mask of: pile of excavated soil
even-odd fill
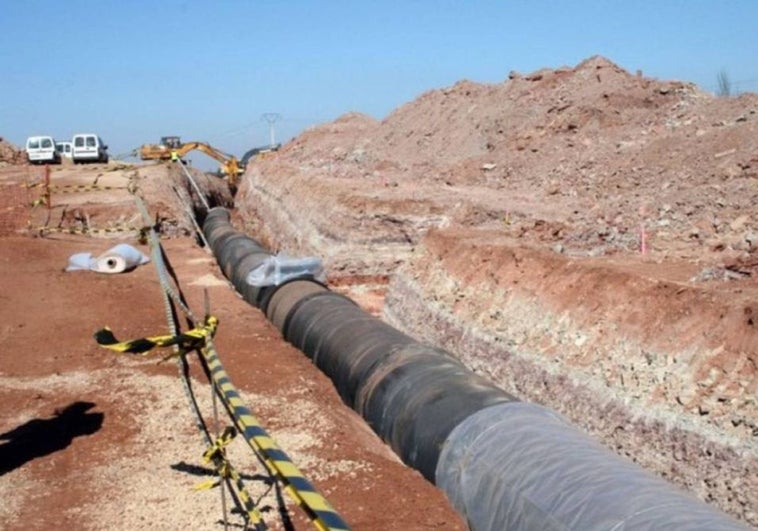
[[[282,222],[297,222],[298,238],[288,237],[299,246],[335,254],[343,239],[360,245],[397,246],[399,250],[415,242],[429,228],[451,225],[495,227],[526,244],[548,245],[558,252],[573,256],[594,256],[637,251],[643,228],[648,248],[661,256],[713,261],[754,252],[758,246],[758,225],[753,207],[758,201],[758,96],[749,93],[736,98],[718,98],[699,91],[694,85],[678,82],[662,82],[630,74],[605,59],[595,57],[571,69],[546,70],[492,86],[461,82],[448,89],[431,91],[397,110],[381,123],[355,113],[308,131],[282,148],[279,154],[256,163],[242,187],[242,204],[252,210],[256,205]],[[275,222],[270,233],[282,234]]]
[[[525,76],[513,72],[503,84],[485,85],[464,81],[446,89],[429,91],[379,122],[355,113],[304,132],[273,156],[251,164],[236,197],[242,219],[255,234],[286,254],[322,256],[332,278],[391,275],[384,315],[394,324],[456,353],[473,369],[488,376],[508,391],[559,410],[604,443],[751,524],[758,525],[758,333],[756,329],[758,282],[758,94],[719,99],[686,82],[657,80],[630,73],[602,57],[592,57],[573,68],[545,69]]]
[[[17,165],[26,163],[26,156],[24,151],[18,148],[1,137],[0,138],[0,166],[13,165]]]

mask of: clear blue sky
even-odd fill
[[[289,139],[307,126],[331,120],[348,111],[359,111],[380,118],[427,90],[447,86],[463,78],[481,82],[501,82],[511,69],[525,73],[544,67],[572,66],[591,55],[602,54],[631,72],[639,69],[649,76],[690,81],[715,91],[717,73],[724,69],[738,91],[758,91],[758,0],[596,0],[513,1],[477,0],[375,1],[111,0],[0,0],[0,135],[20,146],[30,134],[49,134],[63,140],[78,132],[97,132],[109,145],[113,156],[168,134],[181,135],[184,140],[204,140],[239,157],[250,147],[268,143],[268,126],[260,117],[268,111],[282,114],[276,125],[277,140]]]

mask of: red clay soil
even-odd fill
[[[758,94],[719,99],[686,82],[658,80],[628,72],[600,56],[574,66],[511,75],[500,84],[484,85],[466,81],[421,95],[380,121],[355,113],[304,132],[273,155],[253,161],[239,185],[234,222],[272,248],[293,256],[314,255],[324,259],[330,282],[359,299],[366,308],[418,338],[446,348],[507,391],[555,409],[609,447],[751,525],[758,526],[758,307]],[[104,323],[126,338],[155,332],[163,323],[155,276],[146,266],[126,275],[106,278],[60,272],[68,255],[99,241],[58,235],[34,241],[2,228],[21,216],[18,206],[25,167],[10,167],[3,175],[5,203],[0,211],[0,233],[10,243],[2,255],[28,257],[25,266],[3,258],[3,286],[10,285],[4,310],[3,398],[20,409],[4,419],[4,432],[34,419],[52,420],[54,411],[78,401],[97,404],[85,412],[77,405],[81,430],[92,429],[94,412],[106,413],[97,432],[75,438],[68,448],[32,460],[0,477],[4,527],[67,522],[82,528],[210,527],[218,519],[218,492],[187,490],[203,477],[202,453],[177,380],[169,367],[100,351],[89,335]],[[187,238],[166,242],[194,308],[200,308],[204,284],[222,321],[217,343],[232,376],[276,437],[356,528],[461,527],[439,492],[403,466],[338,399],[331,386],[300,354],[283,343],[262,317],[217,283],[221,277],[212,261]],[[80,169],[62,169],[59,177],[74,182],[133,179],[143,188],[167,235],[191,235],[187,210],[199,204],[174,167],[119,168],[113,165],[80,175]],[[64,226],[114,227],[139,221],[129,197],[98,192],[57,209],[47,222]],[[202,182],[215,204],[229,201],[213,180]],[[276,518],[277,497],[262,490],[268,518]],[[58,503],[50,520],[38,506]],[[45,211],[37,209],[33,226],[45,222]]]
[[[120,354],[97,347],[92,334],[106,324],[122,339],[168,333],[167,322],[156,272],[150,263],[125,274],[105,275],[87,271],[64,272],[69,256],[80,251],[99,254],[119,242],[127,242],[150,254],[131,232],[106,238],[52,232],[40,237],[25,230],[28,208],[22,217],[4,218],[0,259],[0,338],[1,342],[0,393],[4,413],[0,422],[0,527],[4,529],[222,529],[219,489],[195,491],[192,487],[212,477],[201,456],[207,447],[195,428],[174,360],[159,364],[163,352],[143,357]],[[167,232],[162,242],[192,311],[202,316],[206,289],[213,313],[221,320],[215,342],[229,375],[260,422],[344,518],[356,529],[465,529],[441,492],[403,464],[339,398],[330,381],[301,353],[285,342],[262,314],[239,298],[222,276],[212,258],[189,236],[190,226],[181,214],[182,204],[168,192],[158,196],[146,194],[152,216],[161,210]],[[313,525],[282,491],[278,494],[262,466],[238,436],[229,449],[230,460],[238,468],[271,529],[309,529]],[[54,226],[59,222],[62,201],[80,209],[81,219],[63,218],[62,228],[114,226],[119,221],[140,224],[133,198],[124,190],[53,196]],[[123,185],[136,170],[141,187],[154,194],[156,187],[170,191],[175,174],[162,166],[129,167],[112,165],[52,169],[53,184],[91,184],[97,175]],[[16,211],[9,192],[23,190],[18,184],[38,178],[37,170],[12,165],[0,170],[6,201],[0,205],[4,212]],[[195,392],[206,419],[213,424],[209,387],[192,354],[190,358]],[[242,518],[236,512],[228,518],[238,528]]]

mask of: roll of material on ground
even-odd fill
[[[119,244],[97,257],[91,269],[96,272],[105,273],[120,273],[136,267],[147,261],[147,258],[137,249],[127,244]]]
[[[80,253],[71,257],[66,271],[83,270],[89,270],[100,273],[113,274],[122,273],[148,262],[149,258],[137,249],[127,244],[118,244],[94,259],[90,253]]]

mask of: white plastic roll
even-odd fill
[[[95,272],[112,274],[119,273],[132,269],[150,260],[138,250],[127,244],[119,244],[97,257],[92,265],[90,269]]]

